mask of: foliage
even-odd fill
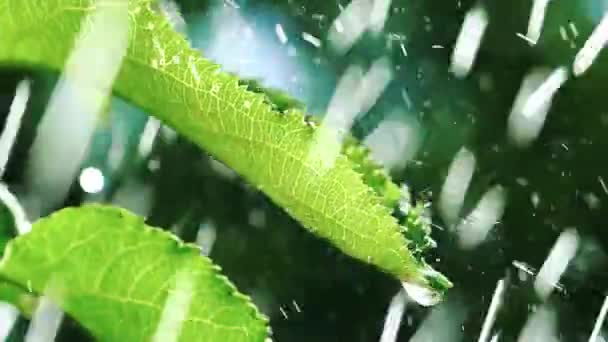
[[[37,222],[31,232],[11,241],[0,264],[0,277],[13,287],[0,287],[0,297],[23,307],[22,300],[36,296],[47,296],[85,327],[100,341],[146,341],[154,339],[161,341],[201,341],[218,340],[241,341],[264,341],[267,332],[266,321],[246,296],[238,293],[232,284],[219,273],[219,267],[202,255],[197,247],[183,243],[167,232],[145,225],[142,219],[125,210],[99,205],[90,205],[78,208],[67,208]],[[18,285],[22,292],[16,295],[14,285]]]
[[[173,31],[167,21],[153,10],[151,1],[146,0],[129,1],[129,47],[121,70],[114,85],[116,92],[149,111],[238,172],[316,234],[329,240],[349,255],[371,263],[405,281],[428,287],[441,284],[436,290],[442,291],[449,286],[449,282],[414,259],[406,247],[407,243],[390,211],[367,185],[346,156],[338,154],[331,166],[324,168],[317,151],[312,150],[317,135],[315,129],[306,123],[304,115],[296,109],[281,113],[272,110],[262,96],[246,91],[233,76],[219,71],[216,65],[200,57],[179,34]],[[114,1],[100,1],[94,5],[87,1],[34,1],[14,3],[5,0],[1,3],[5,9],[0,21],[6,24],[4,46],[11,47],[0,50],[0,62],[45,67],[60,70],[69,54],[82,22],[87,23],[86,16],[102,6],[118,6]],[[339,142],[331,138],[323,140],[323,149],[333,151]]]
[[[346,137],[344,144],[331,129],[316,124],[296,101],[279,93],[220,71],[218,66],[203,58],[155,11],[153,2],[148,0],[115,1],[61,0],[15,2],[10,0],[0,0],[0,22],[4,26],[0,54],[0,64],[42,68],[62,71],[80,32],[89,32],[89,15],[106,8],[120,13],[122,6],[129,17],[129,45],[113,88],[116,93],[149,112],[239,173],[316,235],[326,239],[350,256],[374,265],[402,281],[417,284],[440,295],[451,286],[450,282],[423,261],[422,253],[429,245],[429,224],[420,219],[420,209],[404,212],[401,222],[391,215],[397,208],[400,191],[383,169],[370,159],[369,152],[352,137]],[[27,287],[30,280],[35,294],[42,294],[58,280],[60,291],[50,293],[63,307],[101,340],[141,340],[152,336],[152,326],[136,326],[122,334],[95,314],[118,315],[125,312],[150,322],[159,321],[160,310],[142,310],[139,306],[161,308],[168,293],[158,297],[156,292],[150,290],[136,300],[121,292],[132,285],[117,282],[107,298],[95,285],[89,294],[90,276],[83,269],[105,273],[94,266],[94,261],[105,255],[110,259],[117,250],[107,249],[109,240],[124,246],[145,243],[146,237],[123,227],[144,225],[128,213],[100,207],[64,211],[39,222],[33,233],[11,243],[0,270],[11,284]],[[209,307],[221,313],[193,319],[209,329],[206,336],[203,328],[195,327],[204,337],[224,331],[227,337],[245,331],[244,337],[261,338],[260,318],[253,308],[223,312],[226,306],[249,306],[206,260],[206,281],[196,285],[201,295],[215,286],[222,289],[224,295],[208,295]],[[183,247],[185,256],[176,257],[177,251],[158,249],[158,260],[137,250],[132,263],[111,266],[128,275],[166,257],[174,265],[195,261],[191,248]],[[84,238],[92,246],[76,255],[55,256],[57,246],[81,244]],[[144,227],[152,242],[168,248],[170,238]],[[150,272],[154,279],[175,279],[159,270]],[[327,166],[323,159],[324,151],[338,151]],[[25,266],[32,262],[41,268],[34,275]],[[81,310],[87,302],[100,310]],[[97,227],[101,233],[85,234],[90,227]],[[157,291],[165,290],[169,283],[157,284]],[[88,250],[100,249],[99,255],[88,255]],[[44,231],[56,231],[51,240]],[[237,329],[214,328],[223,324]],[[186,327],[182,335],[189,334]]]

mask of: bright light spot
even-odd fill
[[[584,44],[582,49],[576,55],[573,65],[573,72],[575,76],[580,76],[586,72],[587,70],[593,63],[608,40],[608,13],[601,20],[588,39]]]
[[[579,242],[579,237],[577,231],[574,229],[570,229],[561,233],[544,263],[541,268],[535,280],[534,287],[540,298],[544,299],[548,298],[551,293],[558,283],[561,276],[566,269],[571,259],[575,256]]]
[[[444,220],[449,224],[455,223],[459,216],[466,193],[469,186],[475,169],[476,161],[475,157],[472,152],[463,147],[456,155],[450,166],[440,194],[438,209]]]
[[[472,67],[488,24],[488,16],[484,7],[475,7],[469,11],[465,17],[461,30],[457,38],[455,46],[453,51],[450,70],[458,77],[465,77],[470,71]]]
[[[79,182],[81,187],[85,192],[94,194],[99,192],[103,190],[104,184],[104,178],[103,174],[99,169],[92,167],[86,167],[81,173],[79,178]]]
[[[397,340],[397,336],[401,322],[402,318],[407,302],[407,295],[404,290],[405,289],[401,289],[392,299],[387,312],[381,337],[379,342],[394,342]]]

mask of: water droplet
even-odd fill
[[[440,302],[442,298],[441,294],[433,290],[414,283],[402,282],[402,285],[405,290],[410,298],[417,303],[423,306],[427,307],[436,305]]]
[[[81,173],[79,177],[79,182],[83,190],[88,193],[97,193],[103,190],[104,184],[104,178],[103,174],[99,169],[92,167],[86,167]]]

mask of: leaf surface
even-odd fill
[[[46,295],[90,331],[95,338],[101,341],[264,341],[267,335],[266,319],[260,314],[248,298],[238,292],[228,279],[219,273],[219,267],[200,254],[200,250],[192,245],[184,244],[168,232],[145,225],[143,219],[125,210],[101,205],[88,205],[83,207],[64,209],[35,223],[31,232],[17,238],[8,244],[5,255],[0,264],[0,276],[13,285],[0,288],[0,298],[23,306],[23,296],[15,292],[15,284],[32,291],[35,296]]]
[[[329,151],[341,151],[339,139],[328,139],[318,146],[314,135],[327,130],[315,129],[298,108],[282,112],[269,104],[263,94],[250,91],[236,77],[221,71],[217,65],[201,57],[180,34],[174,31],[168,21],[154,10],[155,4],[148,0],[129,0],[128,4],[129,26],[129,41],[127,53],[113,87],[115,92],[148,111],[233,169],[266,194],[313,233],[328,240],[348,255],[374,265],[403,281],[416,284],[440,293],[452,286],[448,280],[411,253],[399,223],[392,215],[384,193],[377,193],[377,189],[392,189],[389,202],[394,202],[394,186],[379,185],[374,189],[367,184],[357,169],[362,167],[339,152],[328,167],[320,156]],[[87,32],[87,17],[100,8],[125,6],[126,0],[0,0],[0,25],[3,29],[0,41],[0,63],[49,68],[60,71],[69,55],[79,31]]]

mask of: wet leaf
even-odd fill
[[[318,130],[306,120],[305,115],[298,108],[282,112],[270,105],[264,95],[250,91],[234,76],[220,71],[217,65],[201,57],[180,34],[174,31],[168,21],[154,10],[154,3],[147,0],[132,0],[128,2],[129,26],[129,46],[121,69],[113,86],[115,92],[151,113],[236,171],[266,194],[313,233],[328,240],[348,255],[376,266],[403,281],[420,285],[440,294],[451,286],[450,282],[411,253],[401,227],[393,216],[377,186],[370,187],[360,172],[361,166],[340,152],[327,168],[317,155],[329,151],[341,151],[341,143],[330,130]],[[101,8],[117,8],[126,2],[114,0],[40,0],[22,1],[0,0],[0,23],[3,28],[0,50],[0,63],[48,68],[56,70],[62,69],[83,23],[87,24],[87,16]],[[325,139],[319,150],[315,149],[317,132],[324,132],[331,139]]]
[[[267,334],[266,320],[257,310],[248,298],[240,293],[208,258],[204,257],[195,246],[183,243],[168,232],[145,225],[143,219],[125,210],[99,205],[89,205],[84,207],[64,209],[35,223],[31,232],[17,238],[8,244],[5,255],[0,264],[0,276],[9,286],[0,286],[0,298],[31,310],[31,296],[46,295],[90,331],[97,340],[105,341],[264,341]],[[17,293],[18,285],[23,293]]]

